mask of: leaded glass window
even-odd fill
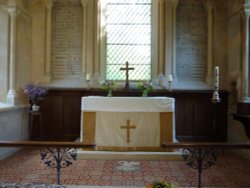
[[[130,66],[136,69],[134,71],[130,71],[129,75],[130,80],[149,80],[151,77],[151,0],[107,0],[106,9],[105,7],[106,19],[106,61],[106,79],[111,80],[125,80],[125,75],[124,71],[120,71],[120,67],[124,67],[126,61],[128,61]]]

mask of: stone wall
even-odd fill
[[[8,1],[1,1],[0,6],[0,40],[0,74],[1,91],[0,92],[0,101],[6,101],[7,92],[10,86],[11,79],[15,80],[14,86],[13,86],[19,95],[22,95],[22,91],[20,94],[20,91],[24,86],[30,79],[29,74],[30,76],[30,69],[29,69],[31,61],[31,17],[29,7],[27,1],[22,0],[17,2],[19,3],[15,5],[16,16],[15,14],[12,18],[16,20],[16,30],[15,32],[16,42],[14,46],[15,53],[12,59],[13,59],[15,70],[13,70],[13,75],[11,72],[10,61],[11,57],[10,52],[10,38],[11,34],[10,27],[11,17],[9,13]]]
[[[30,11],[29,13],[27,9],[27,12],[20,12],[17,16],[17,40],[16,47],[17,45],[16,60],[16,89],[21,98],[22,94],[23,96],[23,89],[26,84],[30,82],[30,75],[31,55],[31,42],[32,38],[29,36],[32,36],[31,29],[32,25]]]
[[[31,55],[32,61],[30,69],[31,78],[31,82],[38,82],[42,83],[46,82],[45,73],[45,52],[46,54],[45,47],[46,27],[46,10],[45,6],[43,2],[39,0],[38,2],[37,0],[32,3],[32,46]]]
[[[241,81],[243,57],[242,58],[243,52],[243,26],[244,22],[243,19],[242,10],[244,2],[244,0],[236,1],[230,0],[228,6],[228,31],[227,35],[228,41],[228,49],[227,57],[228,63],[227,62],[228,70],[228,83],[229,89],[232,82],[236,82],[237,91],[238,99],[242,95],[241,92],[242,88]]]
[[[178,80],[196,80],[205,81],[206,74],[207,60],[207,35],[208,31],[207,26],[208,26],[207,19],[207,15],[203,1],[183,0],[178,3],[177,11],[176,32],[176,60],[177,74]]]
[[[0,51],[0,81],[1,85],[0,94],[0,101],[6,101],[6,97],[8,90],[8,12],[0,7],[0,29]]]
[[[215,0],[209,0],[209,2],[212,6],[214,10],[213,20],[213,66],[219,66],[220,68],[220,78],[219,83],[220,81],[220,89],[228,89],[227,80],[227,40],[228,42],[227,35],[227,7],[228,1],[226,0],[219,0],[221,1]]]
[[[29,139],[28,130],[28,116],[27,109],[25,108],[15,108],[11,108],[3,111],[0,110],[0,140],[3,141],[20,141],[27,140]],[[0,160],[12,154],[18,150],[20,148],[0,148]]]

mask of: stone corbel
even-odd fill
[[[23,15],[28,19],[31,19],[31,15],[29,14],[31,14],[23,4],[23,1],[21,0],[13,0],[9,1],[9,7],[12,6],[16,6],[19,12],[20,11],[22,14]]]
[[[88,4],[88,0],[80,0],[81,4],[84,8],[86,8]]]
[[[245,10],[249,10],[250,8],[250,0],[245,0],[244,8]]]
[[[45,69],[44,71],[46,82],[50,82],[51,78],[52,78],[51,67],[51,43],[52,37],[51,39],[52,21],[52,14],[53,0],[43,0],[44,4],[46,8],[46,26],[45,43]]]

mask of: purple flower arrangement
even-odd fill
[[[36,104],[36,105],[40,103],[40,102],[44,97],[47,93],[47,88],[41,86],[37,84],[30,84],[26,85],[24,89],[24,93],[28,96],[28,98],[32,104]]]

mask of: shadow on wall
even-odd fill
[[[27,108],[21,107],[14,107],[10,108],[0,109],[0,140],[3,141],[19,141],[28,140],[28,112]],[[0,148],[0,160],[12,154],[18,150],[18,148]]]
[[[249,143],[250,141],[248,138],[244,129],[244,125],[239,121],[233,119],[233,117],[232,113],[236,113],[236,105],[229,105],[228,122],[228,142],[231,143]],[[235,151],[238,155],[239,154],[250,159],[250,150],[237,150]]]

